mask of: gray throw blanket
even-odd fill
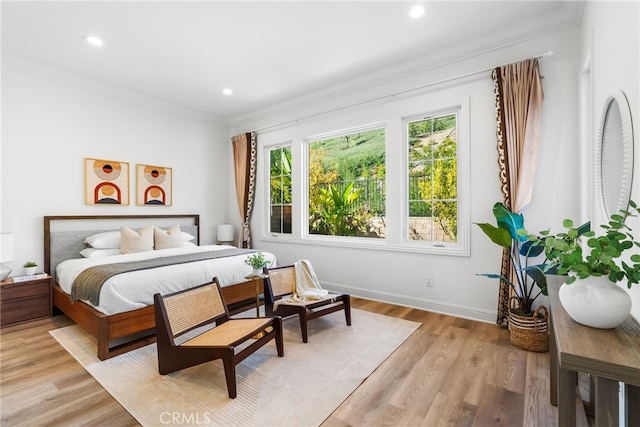
[[[108,279],[118,274],[170,265],[188,263],[211,259],[241,255],[251,253],[256,251],[249,249],[231,248],[229,249],[211,251],[157,258],[146,260],[117,263],[101,265],[90,267],[82,271],[74,280],[71,290],[71,301],[84,300],[91,302],[95,306],[99,306],[100,289]]]

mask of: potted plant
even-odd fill
[[[262,252],[258,251],[250,255],[246,258],[245,263],[253,268],[252,275],[261,275],[263,272],[263,268],[269,266],[271,263],[271,261],[267,260]]]
[[[27,261],[23,266],[25,273],[25,275],[31,275],[35,274],[37,266],[37,263],[36,263],[32,261]]]
[[[509,321],[510,338],[512,343],[527,350],[544,352],[548,350],[548,335],[547,308],[541,305],[534,310],[533,303],[541,295],[547,295],[547,284],[544,264],[535,264],[530,261],[539,256],[544,250],[543,245],[537,240],[529,238],[529,234],[524,227],[524,217],[520,214],[513,213],[501,203],[496,203],[493,208],[493,213],[498,225],[486,223],[476,223],[493,242],[507,250],[511,259],[513,274],[508,276],[500,274],[478,274],[492,278],[497,278],[507,283],[513,291],[517,307],[510,308]]]
[[[640,215],[640,210],[634,201],[629,201],[629,209],[610,216],[606,224],[600,225],[604,232],[599,234],[591,230],[589,222],[575,229],[573,220],[565,219],[563,225],[566,231],[551,236],[548,230],[540,232],[541,236],[531,240],[542,245],[548,262],[547,270],[555,267],[559,275],[569,275],[565,282],[560,288],[559,295],[562,305],[570,316],[579,323],[598,328],[613,328],[625,320],[631,309],[631,298],[627,292],[615,285],[619,282],[626,282],[627,287],[640,283],[640,243],[634,238],[631,228],[625,223],[626,217]],[[582,239],[586,239],[586,245],[583,245]]]

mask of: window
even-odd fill
[[[308,196],[309,206],[308,233],[314,235],[325,235],[376,238],[384,238],[386,230],[385,217],[385,128],[363,129],[356,132],[345,133],[308,141]]]
[[[270,175],[270,193],[269,197],[270,203],[270,214],[269,231],[272,233],[281,233],[290,234],[292,231],[292,178],[291,149],[290,145],[285,147],[280,147],[269,150],[270,168],[269,167]]]
[[[342,247],[451,256],[470,256],[470,164],[469,97],[432,101],[426,99],[416,100],[401,110],[414,111],[404,117],[395,112],[402,109],[395,105],[387,105],[382,113],[375,110],[369,120],[371,125],[347,128],[351,118],[332,119],[303,126],[293,126],[291,130],[265,135],[264,167],[265,195],[262,199],[265,222],[261,239],[318,246]],[[332,131],[332,126],[342,126],[342,131]],[[283,137],[292,141],[285,144],[281,143]],[[313,136],[304,133],[316,131]]]
[[[422,118],[407,122],[408,158],[408,210],[407,239],[434,242],[445,242],[456,243],[458,239],[458,144],[457,140],[458,120],[457,111],[437,116]]]

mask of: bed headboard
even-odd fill
[[[200,243],[199,214],[174,215],[114,215],[68,216],[44,216],[44,269],[55,278],[55,271],[58,264],[64,260],[81,257],[79,252],[87,247],[83,239],[93,234],[106,231],[117,231],[123,226],[131,228],[139,228],[151,225],[166,228],[179,224],[182,231],[192,234],[196,237],[196,245]]]

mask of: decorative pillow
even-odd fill
[[[187,242],[193,240],[195,240],[195,236],[192,235],[186,232],[182,231],[181,234],[181,238],[183,242]]]
[[[154,244],[154,226],[149,226],[137,231],[132,230],[126,227],[121,227],[121,252],[125,254],[129,253],[144,252],[153,250]]]
[[[163,249],[182,247],[183,242],[181,233],[179,225],[176,225],[167,230],[163,230],[154,226],[154,249],[158,250]]]
[[[85,238],[85,243],[94,248],[101,249],[116,249],[121,247],[121,231],[113,231],[111,232],[105,232],[99,233],[89,236]]]
[[[121,250],[119,248],[115,249],[98,249],[90,247],[82,250],[80,253],[83,257],[87,258],[91,258],[117,255],[121,254]]]

